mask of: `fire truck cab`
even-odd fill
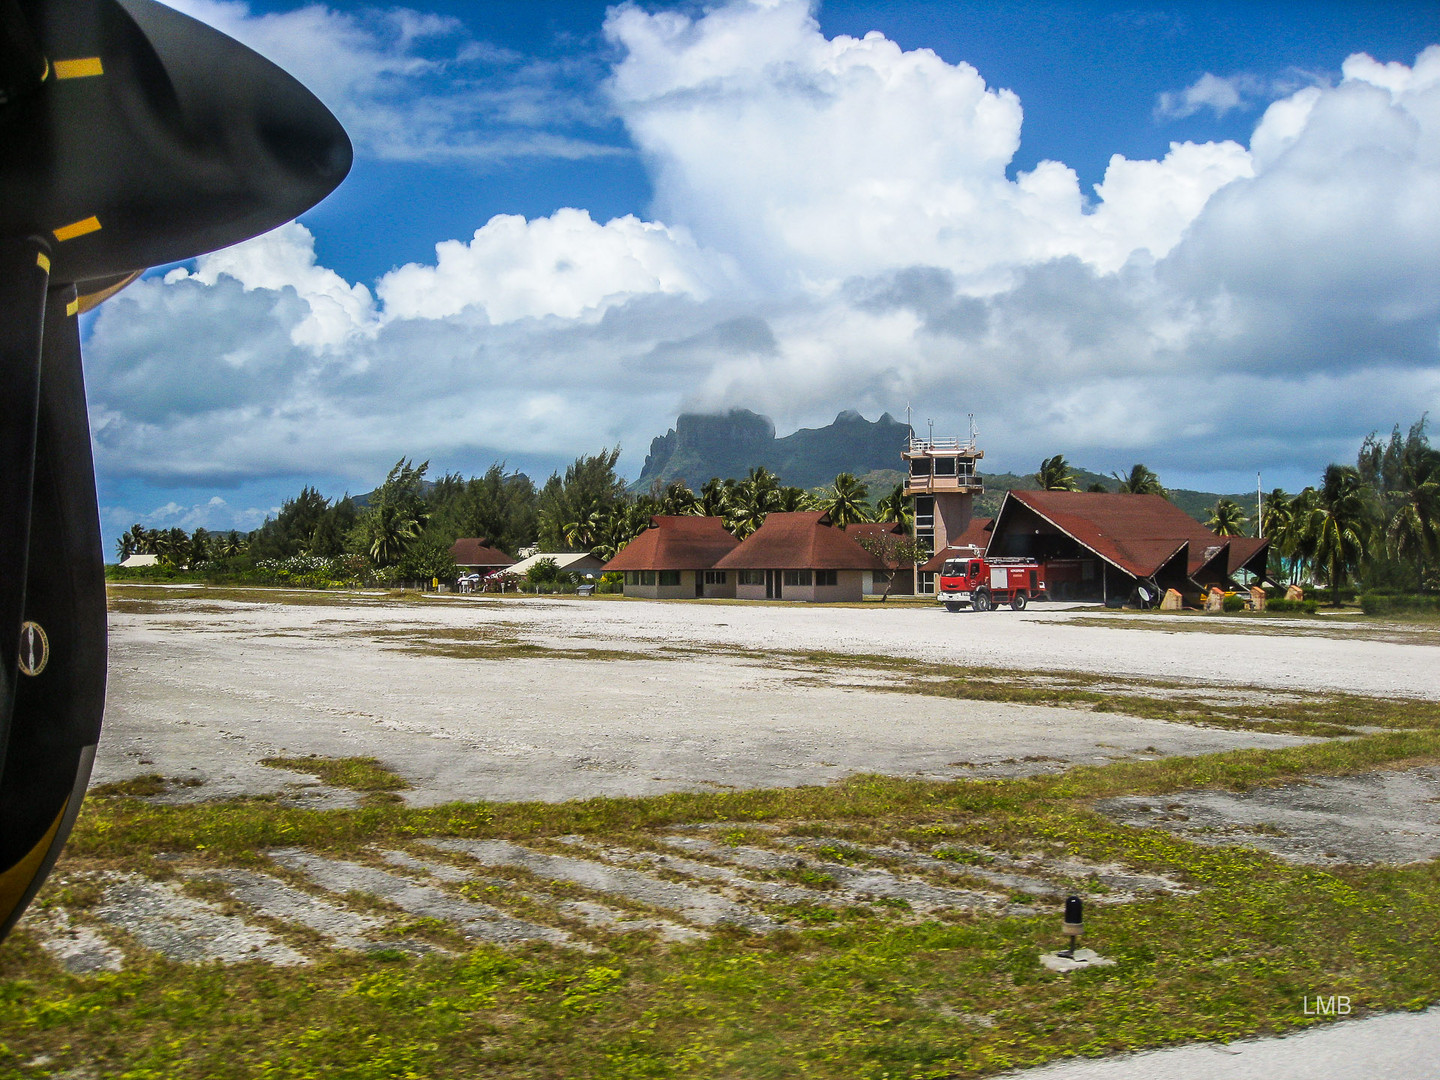
[[[951,612],[957,612],[968,603],[975,611],[995,610],[1000,604],[1007,603],[1015,610],[1024,610],[1029,598],[1045,596],[1044,567],[1034,560],[1014,558],[1000,558],[989,560],[979,557],[950,559],[942,566],[936,598]]]

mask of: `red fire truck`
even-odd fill
[[[1029,559],[969,557],[948,560],[942,567],[936,598],[951,612],[957,612],[968,603],[976,611],[993,610],[1003,603],[1008,603],[1015,610],[1024,610],[1029,598],[1045,596],[1044,566],[1040,563]]]

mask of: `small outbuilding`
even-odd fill
[[[603,567],[606,572],[623,572],[625,595],[656,599],[665,598],[734,597],[736,593],[735,572],[715,567],[717,562],[738,547],[740,542],[726,530],[722,518],[688,515],[654,515],[649,527],[633,539]]]
[[[740,599],[779,599],[821,602],[860,601],[863,596],[865,575],[889,572],[885,562],[861,548],[845,531],[834,526],[828,514],[823,511],[770,513],[761,526],[715,565],[717,569],[736,573],[735,594]]]
[[[515,564],[515,559],[497,548],[490,546],[486,538],[460,538],[451,546],[450,553],[457,566],[465,573],[484,576]]]
[[[503,569],[505,574],[524,578],[532,567],[544,560],[553,560],[559,572],[569,573],[584,577],[598,577],[603,571],[604,563],[589,552],[537,552]]]

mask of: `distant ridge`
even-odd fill
[[[831,484],[838,473],[848,472],[860,477],[875,472],[897,473],[910,428],[885,412],[873,423],[854,410],[841,411],[829,426],[801,430],[777,439],[771,418],[741,408],[718,415],[683,413],[666,435],[654,438],[634,490],[647,490],[657,481],[663,484],[679,479],[695,490],[711,477],[742,479],[754,466],[763,466],[779,476],[784,485],[807,488]]]
[[[901,455],[909,435],[909,427],[885,412],[873,423],[854,410],[841,411],[829,426],[801,430],[777,439],[771,418],[742,408],[722,414],[680,414],[673,429],[653,440],[639,478],[631,486],[632,491],[645,492],[658,481],[663,485],[679,478],[695,491],[710,477],[742,479],[753,467],[761,465],[780,476],[782,484],[810,489],[830,485],[838,473],[848,472],[868,483],[872,500],[885,495],[904,478]],[[993,516],[1009,488],[1034,490],[1037,486],[1033,475],[985,471],[982,462],[981,474],[987,491],[976,500],[976,513]],[[1199,521],[1206,521],[1220,494],[1182,489],[1170,489],[1170,500]],[[1118,487],[1114,478],[1071,466],[1081,488],[1100,482],[1112,491]],[[1254,514],[1254,494],[1228,496]]]

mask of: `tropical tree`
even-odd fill
[[[677,479],[665,487],[659,496],[657,513],[670,516],[698,514],[700,504],[695,494],[683,480]]]
[[[894,522],[910,528],[913,524],[913,500],[906,496],[903,482],[895,485],[891,492],[877,503],[875,519],[880,522]]]
[[[144,531],[143,526],[137,523],[130,529],[125,531],[117,540],[116,546],[118,561],[123,561],[139,551],[139,537],[143,537]]]
[[[1280,580],[1289,572],[1290,579],[1294,581],[1287,546],[1292,538],[1295,501],[1282,489],[1276,488],[1263,498],[1263,511],[1257,519],[1258,533],[1269,541],[1272,560],[1270,565],[1276,568],[1275,580]]]
[[[913,583],[915,567],[929,558],[931,553],[925,544],[908,534],[884,533],[856,538],[857,545],[879,559],[892,569],[881,602],[887,601],[899,575],[908,570]]]
[[[869,488],[850,473],[840,473],[821,498],[819,508],[828,514],[833,524],[843,527],[848,524],[869,521],[871,516],[867,501]]]
[[[482,537],[491,545],[513,555],[522,547],[535,542],[537,529],[536,494],[535,486],[528,476],[520,472],[507,473],[505,462],[495,462],[482,476],[469,478],[458,493],[449,498],[437,498],[437,494],[446,494],[439,484],[428,501],[432,509],[432,518],[429,528],[438,538],[450,542],[462,537]]]
[[[812,495],[803,488],[788,486],[780,489],[773,508],[779,512],[798,512],[816,509],[816,501]]]
[[[245,554],[248,549],[248,541],[242,538],[240,533],[235,530],[230,530],[218,542],[218,553],[221,558],[233,558]]]
[[[698,500],[698,512],[705,516],[725,517],[737,486],[733,479],[712,477],[702,485]]]
[[[315,530],[329,510],[329,502],[314,487],[305,486],[297,496],[284,502],[276,518],[268,518],[252,536],[251,546],[257,558],[284,559],[299,554],[310,554]]]
[[[565,542],[575,550],[589,550],[596,546],[610,519],[611,513],[600,509],[592,504],[582,509],[575,519],[562,525],[561,529]]]
[[[412,514],[408,514],[400,507],[392,505],[381,505],[370,509],[363,521],[362,526],[368,543],[365,550],[373,563],[380,568],[398,565],[409,544],[420,535],[421,527],[420,521]]]
[[[174,527],[168,530],[160,530],[150,534],[149,545],[161,564],[177,569],[185,568],[190,552],[190,538],[182,528]]]
[[[1222,498],[1217,501],[1205,525],[1219,536],[1236,536],[1243,535],[1243,530],[1248,519],[1240,505],[1230,498]]]
[[[1340,589],[1347,575],[1357,573],[1366,553],[1373,529],[1372,509],[1365,496],[1364,485],[1357,469],[1332,463],[1325,471],[1322,487],[1316,492],[1313,508],[1306,513],[1300,539],[1315,568],[1323,572],[1332,591],[1332,605],[1340,605]]]
[[[742,540],[760,527],[767,515],[780,509],[782,497],[777,477],[762,466],[758,466],[751,469],[745,479],[736,483],[727,502],[725,517],[727,529]]]
[[[459,573],[449,546],[437,539],[427,538],[409,545],[398,564],[398,572],[400,580],[426,583],[435,581],[452,582]]]
[[[1168,498],[1168,493],[1161,484],[1157,475],[1145,465],[1137,463],[1133,465],[1128,475],[1123,476],[1117,472],[1112,473],[1112,477],[1117,481],[1119,493],[1140,494],[1153,494]]]
[[[402,459],[390,470],[385,482],[370,496],[370,504],[358,518],[355,529],[361,548],[376,567],[393,567],[399,564],[409,545],[421,535],[429,516],[423,495],[423,483],[428,461],[415,467],[409,459]]]
[[[617,446],[593,455],[583,455],[568,466],[563,476],[553,473],[541,491],[537,500],[538,514],[538,540],[543,549],[557,550],[569,543],[565,538],[566,526],[578,523],[597,511],[604,519],[615,507],[628,502],[625,483],[614,471],[621,449]]]
[[[1079,491],[1077,480],[1064,456],[1057,453],[1055,456],[1043,459],[1034,479],[1042,490],[1053,491]]]
[[[1386,550],[1398,561],[1415,563],[1417,591],[1424,589],[1426,564],[1440,557],[1440,453],[1427,447],[1421,452],[1407,454],[1398,469],[1396,489],[1386,492],[1390,513],[1385,528]]]

